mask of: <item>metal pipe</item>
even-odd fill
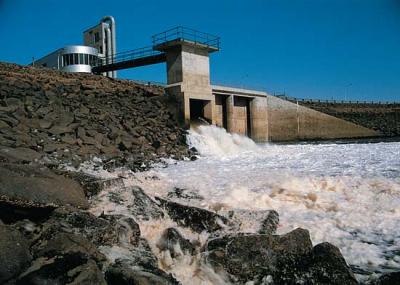
[[[106,42],[107,49],[105,57],[106,61],[106,64],[108,64],[112,63],[113,57],[112,51],[111,36],[111,32],[109,27],[107,27],[106,29],[105,27],[105,32],[106,38],[107,44]],[[113,73],[114,72],[110,71],[108,73],[107,71],[107,76],[110,77],[114,78]]]
[[[106,16],[102,18],[101,22],[103,23],[107,23],[110,25],[111,33],[111,47],[112,51],[110,55],[112,56],[112,59],[116,53],[116,36],[115,21],[113,17],[111,16]],[[117,77],[116,71],[112,71],[112,77],[115,78]]]

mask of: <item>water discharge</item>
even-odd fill
[[[309,230],[314,244],[325,241],[330,242],[338,246],[349,264],[360,274],[369,275],[373,273],[400,268],[400,187],[400,142],[366,144],[338,144],[334,143],[318,144],[295,144],[287,145],[269,144],[257,145],[247,138],[236,135],[227,134],[225,130],[211,126],[201,126],[196,132],[191,131],[188,137],[189,144],[197,148],[201,155],[197,161],[170,162],[167,167],[159,165],[148,171],[132,175],[126,180],[126,184],[139,185],[151,196],[167,197],[174,188],[184,189],[197,195],[194,199],[187,199],[187,203],[222,213],[230,209],[275,210],[280,214],[279,235],[301,226]],[[176,265],[168,264],[168,258],[157,252],[162,261],[167,263],[161,266],[166,270],[172,272],[185,284],[194,284],[193,274],[204,274],[196,284],[213,284],[216,279],[222,284],[224,278],[211,272],[210,268],[203,268],[193,260],[183,258]],[[175,225],[170,221],[165,221],[165,225],[159,221],[141,225],[143,235],[149,239],[153,249],[157,251],[156,238],[168,226]],[[207,237],[207,233],[201,236],[180,228],[188,238],[196,239],[202,244]],[[252,227],[252,221],[248,221],[246,231],[255,231]],[[93,207],[101,210],[104,205],[98,204]]]

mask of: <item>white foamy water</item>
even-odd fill
[[[337,245],[349,264],[354,268],[358,268],[367,274],[400,268],[400,142],[367,144],[303,144],[283,145],[271,144],[257,145],[247,138],[228,134],[224,130],[211,126],[201,126],[197,132],[191,132],[188,139],[191,145],[197,148],[201,155],[197,161],[170,162],[168,166],[157,166],[149,171],[132,175],[124,182],[128,185],[139,185],[151,196],[166,197],[175,187],[185,189],[204,198],[185,201],[192,205],[222,212],[233,209],[267,210],[272,208],[280,214],[279,235],[300,227],[308,229],[314,244],[327,241]],[[220,278],[208,268],[195,263],[199,260],[182,260],[159,266],[174,274],[184,284],[211,284],[222,283],[224,278],[217,282],[214,278]],[[163,230],[171,225],[171,221],[155,222],[141,226],[143,235],[149,239],[152,247],[162,262],[168,262],[163,253],[157,252],[156,243]],[[189,239],[198,239],[201,244],[207,236],[197,236],[189,231],[180,229]],[[95,205],[95,209],[105,209],[107,202]],[[203,277],[196,279],[192,279],[196,274]],[[124,213],[123,209],[118,209],[118,213]],[[249,225],[245,230],[252,231]]]

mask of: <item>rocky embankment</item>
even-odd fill
[[[0,284],[96,284],[121,285],[180,284],[179,276],[169,272],[169,267],[184,256],[189,258],[188,268],[194,266],[193,277],[202,280],[201,271],[213,275],[212,284],[264,284],[357,284],[355,277],[342,256],[339,249],[328,243],[313,245],[307,230],[297,229],[284,235],[274,234],[280,219],[275,211],[246,211],[234,210],[227,213],[217,213],[187,205],[184,200],[197,199],[196,193],[189,193],[184,189],[172,189],[168,197],[151,197],[140,187],[127,185],[124,177],[115,176],[111,178],[97,177],[80,172],[66,171],[62,166],[68,164],[75,166],[84,161],[93,159],[107,170],[122,166],[134,171],[140,170],[146,165],[163,157],[180,158],[191,154],[185,145],[184,131],[178,128],[161,89],[90,75],[69,74],[0,63],[0,157]],[[144,229],[147,223],[161,224],[167,220],[173,221],[173,225],[150,237]],[[242,230],[244,221],[258,221],[257,231],[250,233]],[[193,240],[184,235],[186,231],[196,234],[207,233],[204,241]],[[377,284],[393,284],[396,274],[383,277]],[[112,210],[105,208],[111,204]]]
[[[67,163],[77,166],[82,162],[96,157],[102,159],[105,167],[111,169],[123,165],[134,170],[141,168],[149,163],[163,157],[171,157],[181,158],[189,155],[185,141],[185,132],[178,127],[162,88],[137,84],[124,80],[117,80],[93,75],[64,73],[56,71],[0,63],[0,146],[1,144],[0,156],[8,161],[40,162],[47,165],[57,165]]]
[[[396,136],[400,136],[400,104],[398,103],[387,104],[349,103],[334,103],[318,102],[314,101],[310,102],[304,101],[305,102],[299,101],[300,104],[313,109],[360,125],[380,132],[385,136],[389,137]]]

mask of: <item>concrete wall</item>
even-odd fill
[[[268,141],[268,115],[267,98],[257,97],[251,100],[250,104],[251,122],[251,137],[254,141],[259,142],[264,142]]]
[[[268,140],[273,141],[311,140],[316,139],[329,139],[350,138],[365,137],[380,136],[378,132],[332,116],[307,108],[288,101],[284,100],[268,95],[267,98],[267,112],[268,134]]]

